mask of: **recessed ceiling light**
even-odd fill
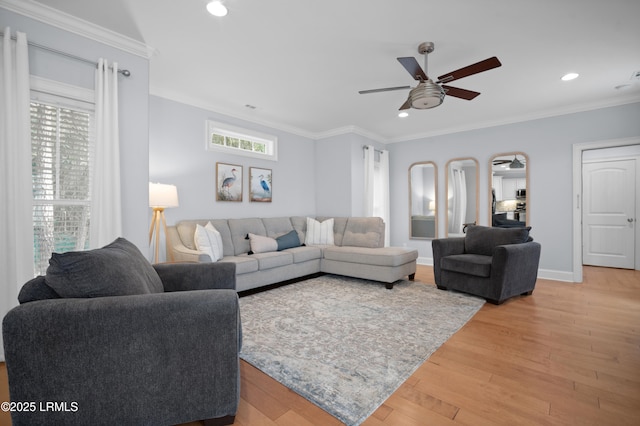
[[[569,74],[565,74],[561,79],[564,81],[568,81],[576,79],[579,75],[578,73],[567,73]]]
[[[215,0],[217,1],[212,1],[207,4],[207,9],[209,13],[215,16],[220,17],[226,16],[228,12],[227,8],[223,5],[221,1]]]
[[[398,117],[403,118],[407,117],[409,116],[408,112],[403,112],[405,111],[398,113]]]

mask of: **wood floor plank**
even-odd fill
[[[442,346],[383,404],[364,422],[362,426],[385,426],[438,424],[479,426],[490,425],[637,425],[640,417],[640,271],[590,267],[584,267],[584,282],[579,284],[539,279],[532,296],[514,298],[499,306],[487,304],[463,327]],[[241,361],[241,399],[235,426],[342,425],[337,419],[252,366]],[[434,286],[432,267],[419,265],[415,280]],[[8,399],[6,368],[0,362],[0,401]],[[10,425],[8,413],[0,413],[0,426]]]

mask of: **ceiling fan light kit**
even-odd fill
[[[433,42],[423,42],[418,47],[418,52],[424,56],[424,70],[420,66],[414,57],[402,57],[396,58],[412,77],[419,82],[417,86],[410,90],[408,98],[399,109],[402,110],[411,108],[418,109],[427,109],[442,105],[445,95],[471,101],[481,93],[442,84],[502,66],[497,57],[493,57],[440,76],[435,82],[427,76],[428,64],[428,54],[433,52],[435,47]],[[407,86],[359,91],[360,94],[364,94],[407,89]]]
[[[419,109],[429,109],[438,106],[443,102],[445,95],[444,89],[430,80],[419,83],[418,86],[411,90],[409,95],[410,105],[412,108]]]

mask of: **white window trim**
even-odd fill
[[[206,120],[206,126],[205,149],[208,151],[216,151],[231,154],[276,161],[278,160],[278,139],[276,136],[223,123],[210,120]],[[258,142],[265,143],[268,149],[267,153],[262,153],[256,152],[214,144],[211,141],[211,136],[213,133],[225,136]]]
[[[31,99],[52,105],[75,108],[87,111],[95,111],[95,97],[94,90],[71,85],[31,75],[30,79]],[[64,100],[59,99],[64,97]]]

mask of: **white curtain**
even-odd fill
[[[0,66],[0,234],[0,320],[12,308],[18,304],[17,299],[18,289],[34,275],[33,256],[32,196],[31,167],[30,104],[29,72],[27,39],[24,33],[16,32],[16,41],[12,41],[10,28],[6,27],[1,37]],[[4,353],[1,334],[0,337],[0,361],[4,361]]]
[[[376,149],[370,145],[364,148],[364,214],[368,217],[381,217],[385,223],[385,246],[389,246],[390,242],[390,214],[389,191],[389,154],[387,150],[379,151],[379,160],[375,162]]]
[[[449,232],[453,234],[462,234],[466,216],[467,203],[466,176],[465,171],[460,167],[454,164],[451,165],[449,179],[453,196],[450,200],[451,209],[450,213]]]
[[[379,169],[377,175],[380,189],[377,193],[376,199],[377,213],[376,215],[382,217],[386,225],[385,228],[385,246],[390,246],[390,201],[389,178],[389,152],[386,150],[382,150],[380,154]]]
[[[369,145],[364,148],[364,217],[371,217],[375,215],[373,213],[374,209],[374,198],[375,176],[375,150],[373,146]]]
[[[117,62],[110,66],[106,60],[100,58],[96,74],[95,96],[96,104],[96,141],[92,182],[90,229],[90,244],[92,248],[101,247],[111,242],[122,234],[120,172],[119,134],[118,119],[118,81]]]

